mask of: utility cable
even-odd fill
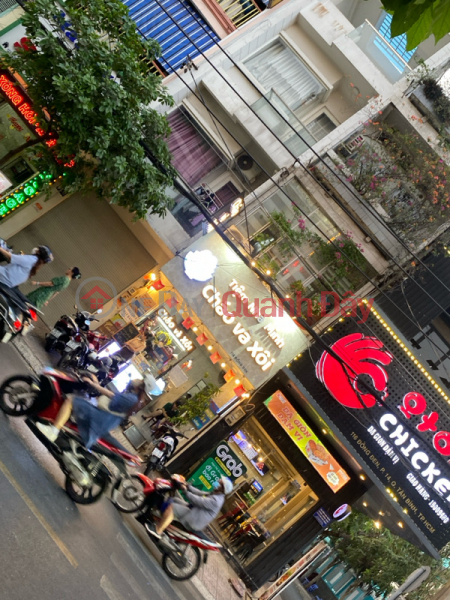
[[[359,196],[351,186],[337,174],[323,158],[295,128],[271,101],[262,95],[267,103],[293,132],[306,146],[324,166],[350,193],[359,203],[363,205],[378,222],[395,238],[397,242],[435,278],[449,293],[450,289],[422,260],[382,218],[373,207]],[[322,189],[329,196],[345,211],[346,207],[338,199],[333,197],[323,184],[293,153],[279,137],[278,135],[271,130],[248,102],[237,91],[204,53],[186,33],[175,20],[171,17],[173,21],[181,32],[186,36],[200,54],[220,76],[240,99],[252,112],[264,126],[268,128],[277,140],[291,155],[294,159],[294,164],[298,163],[301,167]],[[254,82],[248,79],[247,75],[220,43],[216,44],[220,50],[240,73],[248,80],[258,93],[261,93]],[[369,230],[360,225],[361,228],[383,254],[387,251],[381,250],[376,239]],[[211,34],[202,22],[198,20],[196,15],[194,15],[195,20],[202,28],[207,35],[212,39]],[[162,5],[159,0],[154,0],[169,17],[171,16]],[[394,257],[389,257],[396,263]]]
[[[364,270],[359,267],[339,246],[324,233],[321,229],[287,193],[262,166],[256,161],[257,164],[272,182],[313,226],[319,231],[324,238],[346,257],[349,262],[370,282],[375,289],[397,307],[402,313],[411,323],[415,324],[409,315],[401,309],[399,309],[393,300],[376,284],[374,280],[367,275]],[[212,112],[211,110],[177,71],[174,71],[176,75],[196,98],[201,102],[208,112]],[[246,151],[246,149],[236,138],[224,124],[216,115],[217,121],[232,138]],[[432,339],[427,336],[428,340],[437,347],[440,352],[443,352]],[[213,227],[218,231],[220,230],[212,220]],[[444,311],[443,307],[439,307]],[[259,276],[262,273],[258,272]],[[251,265],[252,270],[254,270]]]
[[[181,33],[186,36],[199,53],[208,63],[213,69],[226,83],[246,106],[258,119],[266,128],[267,126],[263,120],[237,90],[233,88],[228,80],[217,68],[206,55],[189,36],[180,25],[166,9],[159,0],[154,0],[169,19],[170,18]],[[340,201],[337,197],[332,196],[323,183],[304,165],[299,160],[289,149],[281,139],[269,129],[277,140],[293,158],[301,167],[322,189],[353,221],[354,219],[352,213],[345,204]],[[401,271],[408,277],[411,277],[404,267],[389,253],[381,245],[377,239],[372,233],[361,221],[359,227],[372,241],[381,254],[386,254],[397,267]],[[301,140],[314,152],[313,148],[301,136],[270,102],[266,99],[269,104],[281,117]],[[450,290],[429,268],[423,261],[414,255],[402,240],[402,244],[420,263],[426,269],[450,292]],[[219,47],[238,70],[246,77],[247,76],[227,52],[218,44]],[[429,298],[432,302],[436,303],[435,299],[417,282],[412,277],[411,279]],[[355,193],[348,185],[339,178],[339,181],[360,201],[359,197]],[[316,153],[317,156],[336,177],[336,175],[326,162]],[[387,228],[385,223],[378,214],[376,217]],[[137,29],[142,36],[147,39],[141,30],[136,26]],[[174,72],[179,75],[177,71],[171,67]],[[445,310],[439,305],[441,312]],[[204,27],[205,32],[210,34]]]

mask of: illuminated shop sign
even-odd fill
[[[158,310],[158,315],[167,326],[171,332],[178,340],[181,344],[187,351],[191,351],[194,347],[193,343],[187,336],[183,330],[179,328],[173,316],[169,315],[167,311],[163,308]]]
[[[383,484],[390,497],[397,502],[421,530],[436,549],[440,549],[450,541],[450,400],[406,346],[376,311],[372,309],[365,332],[350,318],[336,325],[332,334],[326,334],[325,339],[345,364],[326,351],[319,354],[319,348],[311,348],[316,367],[315,375],[311,367],[301,360],[291,369],[335,426],[347,439],[361,459]]]
[[[350,477],[337,461],[323,445],[319,439],[312,431],[281,392],[277,391],[271,396],[264,403],[274,417],[315,469],[335,493],[339,491],[350,479]]]
[[[0,88],[3,93],[11,105],[28,125],[28,126],[39,138],[49,134],[40,127],[37,113],[33,110],[33,106],[31,101],[23,91],[17,87],[17,83],[8,72],[0,71]],[[54,147],[57,143],[56,136],[50,132],[51,139],[43,140],[48,147]]]
[[[251,384],[258,387],[278,370],[282,368],[307,347],[307,339],[301,330],[279,303],[275,302],[264,284],[255,274],[220,237],[215,231],[196,240],[186,251],[186,259],[181,261],[178,255],[161,268],[162,273],[184,299],[186,304],[186,311],[196,324],[205,328],[220,344],[224,351]]]
[[[21,186],[15,189],[11,194],[0,199],[0,219],[5,217],[12,212],[35,196],[41,190],[44,183],[52,182],[52,175],[45,172],[43,172],[28,181]]]

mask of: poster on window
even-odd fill
[[[329,486],[336,494],[350,479],[350,477],[337,461],[323,445],[319,439],[310,429],[306,423],[295,410],[294,408],[281,392],[277,391],[264,402],[267,408],[308,460]]]

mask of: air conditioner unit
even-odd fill
[[[244,152],[242,152],[236,156],[236,167],[239,173],[246,179],[250,182],[253,182],[256,178],[262,171],[251,156]]]

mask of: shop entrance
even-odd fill
[[[224,516],[218,521],[222,535],[242,561],[250,563],[264,550],[284,533],[295,522],[311,509],[318,500],[316,495],[256,419],[252,416],[242,428],[228,439],[229,446],[243,462],[247,469],[246,474],[235,482],[235,492],[227,501],[224,508]]]

